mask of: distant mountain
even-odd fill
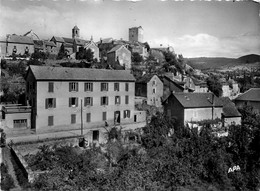
[[[232,67],[239,65],[242,65],[251,63],[260,62],[260,55],[250,54],[252,55],[246,55],[238,58],[234,58],[216,57],[205,57],[191,58],[187,58],[186,60],[189,65],[196,69],[206,70],[211,69],[216,69]]]
[[[260,62],[260,55],[252,54],[248,55],[247,55],[237,58],[242,62],[247,63],[251,63]]]

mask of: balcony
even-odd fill
[[[15,105],[5,105],[7,106],[2,106],[2,110],[5,114],[16,113],[31,113],[31,106],[27,106]]]

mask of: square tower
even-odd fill
[[[143,28],[141,26],[137,27],[129,28],[129,40],[130,42],[135,41],[137,41],[143,43]]]
[[[79,35],[80,29],[76,26],[74,26],[72,30],[72,38],[79,38],[80,34]]]

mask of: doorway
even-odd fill
[[[95,141],[99,141],[99,131],[98,130],[94,130],[93,133],[93,135],[92,140]]]
[[[114,120],[115,124],[120,124],[120,111],[115,111],[115,115],[113,116],[115,116]]]

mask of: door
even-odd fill
[[[20,128],[27,127],[27,119],[20,119],[18,120],[14,120],[13,123],[14,123],[13,126],[15,128]]]
[[[137,115],[134,115],[134,122],[137,122]]]
[[[115,116],[114,120],[115,124],[119,124],[120,122],[120,111],[115,111]]]
[[[95,141],[99,141],[99,131],[98,130],[94,130],[93,133],[93,135],[92,140]]]

